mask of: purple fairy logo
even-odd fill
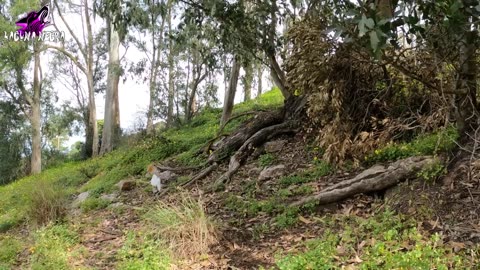
[[[4,35],[5,39],[9,40],[20,41],[18,40],[28,41],[35,38],[41,40],[57,42],[65,39],[65,33],[57,31],[43,31],[46,27],[52,25],[48,20],[50,13],[48,5],[44,5],[39,11],[33,11],[29,12],[26,16],[22,18],[15,23],[19,27],[20,27],[17,31],[8,33],[6,31]]]
[[[17,30],[20,36],[22,37],[26,34],[30,35],[34,33],[34,34],[39,37],[44,28],[50,25],[50,21],[45,21],[49,14],[49,10],[48,5],[43,6],[38,12],[34,11],[27,14],[27,16],[17,21],[16,25],[22,28]]]

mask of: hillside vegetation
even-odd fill
[[[177,181],[169,184],[171,190],[159,198],[153,196],[145,174],[147,165],[153,162],[161,162],[180,167],[202,165],[207,157],[198,152],[210,140],[216,136],[219,128],[220,109],[207,109],[193,119],[189,124],[158,132],[156,136],[147,138],[131,137],[117,150],[103,157],[80,162],[63,164],[45,171],[38,175],[21,179],[0,188],[0,269],[221,269],[229,265],[245,269],[257,268],[270,269],[407,269],[474,269],[478,266],[480,249],[471,242],[461,242],[443,230],[449,221],[440,219],[441,214],[428,204],[409,204],[419,196],[428,197],[436,185],[435,181],[446,172],[440,162],[419,173],[416,188],[423,188],[424,196],[411,190],[412,198],[384,200],[377,196],[362,195],[327,208],[309,204],[297,209],[286,204],[293,199],[316,192],[325,181],[334,181],[357,171],[352,167],[335,167],[320,159],[322,150],[313,144],[305,144],[306,137],[296,135],[280,153],[263,153],[250,160],[231,182],[228,190],[205,194],[200,190],[222,172],[222,168],[191,190],[175,189],[181,182],[189,179],[189,174],[180,172]],[[417,155],[443,154],[453,149],[456,132],[451,128],[428,135],[424,134],[408,142],[393,143],[368,155],[364,161],[366,165]],[[259,98],[235,106],[234,115],[255,110],[276,110],[284,103],[278,88],[264,94]],[[296,169],[262,183],[250,171],[282,163]],[[136,186],[132,191],[119,192],[116,183],[126,179],[135,180]],[[252,116],[248,114],[230,122],[224,131],[230,133]],[[89,191],[89,197],[78,206],[72,204],[77,194]],[[117,203],[110,201],[104,194],[117,194]],[[401,209],[406,204],[410,205],[406,212]]]

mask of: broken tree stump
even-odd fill
[[[429,156],[420,156],[416,157],[412,157],[400,160],[392,163],[387,166],[381,165],[376,165],[362,172],[352,179],[346,180],[324,189],[318,194],[307,197],[292,203],[291,206],[300,206],[310,202],[314,202],[321,205],[331,203],[342,200],[357,194],[369,192],[380,191],[397,184],[401,181],[413,176],[418,172],[426,165],[433,161],[433,157]]]

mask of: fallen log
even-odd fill
[[[376,165],[362,172],[352,179],[346,180],[324,189],[318,194],[307,197],[292,203],[291,206],[300,206],[310,202],[314,202],[320,205],[331,203],[342,200],[357,194],[378,191],[380,191],[397,184],[401,181],[413,176],[418,172],[426,165],[433,161],[433,157],[429,156],[419,156],[417,157],[411,157],[394,162],[387,166],[380,165]]]

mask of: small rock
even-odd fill
[[[84,202],[89,196],[90,194],[87,190],[86,192],[80,193],[74,201],[73,204],[75,206],[77,206]]]
[[[168,170],[158,174],[157,175],[163,183],[173,180],[175,180],[177,177],[178,176],[174,173]]]
[[[258,179],[261,181],[276,177],[282,176],[284,172],[285,168],[285,166],[283,165],[275,165],[277,166],[268,167],[261,171],[261,172]]]
[[[284,147],[287,142],[287,140],[276,140],[278,141],[274,141],[265,143],[265,150],[267,153],[271,153],[280,152]]]
[[[117,185],[121,191],[129,191],[135,188],[136,184],[136,182],[132,180],[121,180]]]
[[[111,202],[116,201],[118,195],[115,193],[111,193],[113,194],[103,194],[100,198],[104,200],[110,201]]]

